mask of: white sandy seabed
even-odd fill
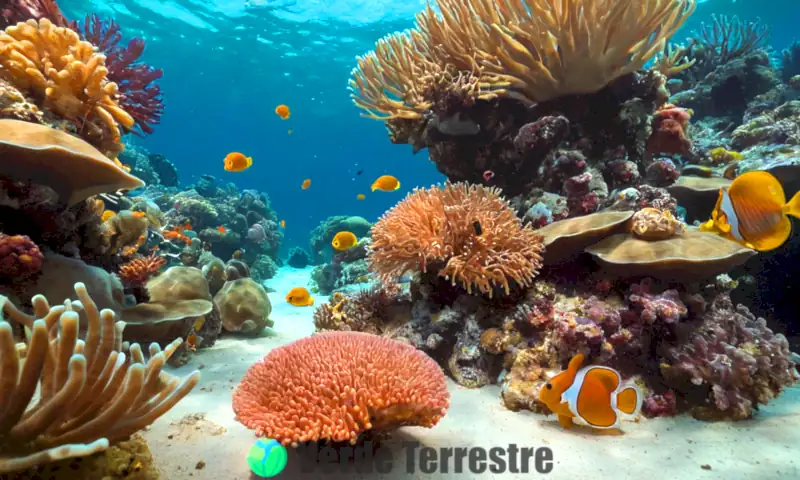
[[[446,416],[432,429],[404,427],[384,444],[392,453],[389,473],[356,471],[351,463],[349,473],[325,473],[318,470],[309,471],[311,465],[290,448],[286,469],[274,479],[386,479],[491,478],[618,479],[800,479],[800,383],[784,392],[779,399],[760,410],[753,421],[705,423],[686,416],[648,420],[623,424],[624,436],[597,435],[584,429],[568,431],[559,428],[554,416],[547,417],[529,412],[511,412],[501,404],[499,387],[492,386],[470,391],[448,380],[452,404]],[[249,367],[273,348],[310,335],[314,332],[311,308],[298,308],[287,304],[283,298],[290,287],[307,285],[310,269],[284,268],[267,284],[276,291],[270,295],[275,326],[259,338],[247,339],[224,337],[212,348],[199,352],[187,366],[170,370],[180,376],[201,367],[202,379],[193,392],[144,433],[164,480],[248,480],[260,478],[251,473],[245,458],[256,438],[254,433],[235,421],[231,405],[232,391]],[[506,449],[513,444],[519,449],[546,447],[552,451],[552,470],[546,474],[537,473],[533,459],[527,473],[521,470],[521,457],[517,456],[517,472],[511,471],[507,453],[504,473],[472,472],[466,459],[461,473],[455,473],[456,460],[451,458],[447,465],[426,463],[427,468],[437,467],[434,473],[423,473],[417,448],[413,473],[409,468],[407,442],[418,442],[439,452],[445,448]],[[316,304],[328,300],[318,296]]]

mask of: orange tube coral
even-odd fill
[[[501,197],[499,189],[464,183],[447,184],[443,187],[416,190],[384,215],[372,228],[372,243],[369,257],[370,267],[386,282],[392,282],[409,271],[426,271],[434,263],[443,263],[439,275],[461,285],[471,294],[474,287],[491,297],[495,286],[501,286],[508,295],[511,280],[522,286],[529,285],[540,269],[543,248],[542,239],[530,226],[524,226],[506,201]]]
[[[276,439],[284,445],[296,445],[303,442],[324,440],[355,443],[362,432],[373,429],[389,429],[407,425],[432,427],[446,414],[450,399],[444,375],[439,366],[425,354],[411,346],[386,338],[358,332],[328,332],[318,334],[272,350],[264,358],[249,369],[233,394],[233,408],[238,420],[258,435]]]
[[[80,39],[77,33],[69,28],[57,27],[47,18],[38,21],[32,20],[9,27],[0,33],[0,65],[3,75],[17,87],[42,100],[45,106],[66,119],[78,121],[98,119],[101,125],[105,125],[116,140],[121,136],[119,127],[132,128],[135,120],[116,103],[118,85],[106,79],[105,55],[97,54],[93,45]]]

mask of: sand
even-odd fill
[[[451,406],[446,417],[433,429],[407,427],[399,430],[385,445],[392,451],[392,471],[384,474],[351,471],[337,474],[304,471],[310,464],[290,448],[287,468],[276,479],[350,478],[355,479],[464,478],[543,478],[534,469],[534,461],[530,462],[531,473],[473,473],[468,470],[454,474],[455,462],[451,460],[448,473],[427,474],[407,469],[407,450],[403,449],[403,442],[415,441],[437,449],[445,447],[507,447],[512,444],[522,447],[548,447],[553,453],[553,469],[546,477],[553,478],[676,479],[749,479],[800,478],[800,384],[787,390],[779,399],[761,410],[753,420],[734,423],[704,423],[685,416],[623,423],[624,436],[597,435],[585,429],[566,431],[560,428],[554,418],[527,412],[512,412],[503,407],[498,386],[469,390],[450,382]],[[235,420],[231,405],[232,391],[249,366],[264,356],[269,350],[313,333],[312,308],[298,308],[286,304],[283,297],[290,287],[307,285],[310,269],[299,270],[286,267],[267,284],[277,292],[270,294],[275,328],[254,339],[224,337],[212,348],[199,352],[188,365],[170,371],[184,375],[199,367],[203,373],[200,384],[192,393],[144,433],[164,479],[172,480],[192,479],[239,480],[258,478],[251,474],[245,458],[256,436]],[[326,301],[326,297],[317,297],[317,303]]]

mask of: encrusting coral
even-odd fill
[[[153,276],[158,273],[163,266],[168,262],[164,257],[156,254],[152,254],[145,257],[135,258],[120,266],[118,275],[125,284],[133,286],[143,285]]]
[[[495,287],[501,287],[505,294],[510,294],[512,281],[522,287],[529,285],[538,272],[542,259],[542,238],[529,226],[524,226],[497,189],[463,183],[448,183],[441,187],[415,190],[397,205],[383,215],[373,227],[369,258],[370,267],[386,283],[394,282],[407,272],[432,272],[462,287],[470,294],[475,289],[492,298]]]
[[[122,440],[151,424],[190,392],[198,383],[200,374],[197,370],[181,380],[162,371],[164,364],[181,342],[178,338],[163,351],[155,344],[149,347],[150,360],[146,362],[139,344],[130,344],[129,357],[122,353],[122,331],[125,323],[115,321],[115,314],[109,310],[99,311],[82,283],[77,283],[74,290],[79,300],[51,307],[42,295],[33,296],[34,316],[25,315],[5,299],[2,311],[13,321],[25,326],[31,332],[24,346],[15,345],[10,324],[4,320],[0,325],[0,358],[2,365],[0,397],[0,472],[5,473],[60,459],[89,455],[107,449],[111,442]],[[89,320],[85,341],[78,339],[79,325],[78,310],[84,310]]]
[[[367,431],[384,431],[407,425],[432,427],[445,415],[451,401],[444,375],[435,361],[414,347],[386,338],[358,332],[325,332],[271,350],[261,361],[251,367],[233,393],[233,408],[238,420],[249,428],[256,430],[256,435],[274,439],[285,445],[297,446],[300,442],[324,441],[356,443],[360,435]]]
[[[135,124],[134,118],[120,107],[116,99],[118,92],[118,85],[107,80],[108,71],[105,65],[105,56],[96,52],[93,44],[81,40],[76,32],[68,28],[55,26],[47,17],[37,21],[32,19],[6,28],[5,32],[0,32],[0,64],[3,68],[2,75],[7,78],[18,88],[37,98],[45,106],[67,119],[95,132],[90,132],[90,136],[103,137],[103,132],[110,132],[111,141],[117,144],[122,134],[120,126],[130,130]]]

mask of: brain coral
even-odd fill
[[[389,429],[407,425],[432,427],[445,415],[450,399],[443,372],[431,358],[411,346],[386,338],[358,332],[328,332],[318,334],[272,350],[264,358],[249,369],[233,394],[233,408],[239,421],[259,435],[275,439],[286,445],[296,446],[300,442],[325,440],[355,443],[361,433],[371,429]]]
[[[443,187],[416,190],[389,211],[373,226],[369,260],[371,269],[377,273],[385,283],[390,283],[409,271],[426,271],[440,265],[439,275],[461,285],[470,293],[475,288],[491,297],[495,286],[502,286],[507,295],[510,290],[510,280],[522,286],[528,286],[538,272],[542,260],[543,240],[530,226],[524,226],[509,205],[500,195],[499,189],[464,183],[447,184]]]

